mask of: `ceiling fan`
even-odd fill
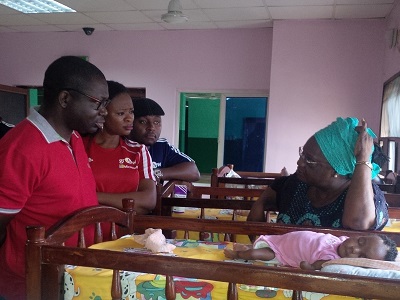
[[[180,2],[180,0],[171,0],[168,5],[168,12],[162,15],[161,18],[164,22],[169,23],[177,24],[179,23],[183,23],[188,21],[188,17],[182,13],[182,6]]]

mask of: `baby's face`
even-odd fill
[[[355,258],[366,258],[378,260],[383,260],[388,250],[388,246],[384,244],[384,241],[378,236],[372,235],[368,235],[370,236],[351,237],[346,240],[340,245],[338,249],[338,253],[340,257]]]

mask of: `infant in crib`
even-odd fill
[[[330,234],[319,233],[311,231],[295,231],[281,235],[263,235],[258,238],[253,245],[234,244],[233,249],[225,249],[224,253],[227,258],[232,259],[257,260],[262,260],[266,261],[276,259],[280,265],[290,266],[310,270],[317,270],[321,269],[323,263],[329,260],[341,258],[367,258],[377,260],[395,261],[398,252],[397,247],[395,242],[385,235],[381,234],[377,235],[368,235],[356,237],[351,237],[343,236],[337,237]]]

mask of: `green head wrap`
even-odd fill
[[[358,125],[358,119],[349,117],[345,119],[339,117],[336,121],[315,133],[314,136],[323,154],[329,163],[338,174],[351,177],[355,171],[356,159],[354,153],[355,145],[359,134],[355,129]],[[372,163],[373,169],[371,173],[372,179],[380,172],[380,168],[376,163]],[[376,138],[375,134],[369,127],[366,130],[371,137]],[[369,160],[371,160],[372,154],[371,156]]]

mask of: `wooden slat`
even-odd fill
[[[275,173],[261,172],[256,172],[240,171],[235,172],[240,176],[242,177],[251,178],[269,178],[273,179],[283,176],[279,173]]]
[[[390,193],[385,193],[385,198],[387,202],[390,207],[400,207],[400,194]]]
[[[400,207],[389,207],[389,218],[394,219],[400,219]]]
[[[217,199],[213,198],[209,199],[197,198],[170,198],[162,198],[162,206],[165,207],[180,206],[184,207],[203,208],[228,209],[235,209],[250,210],[255,200],[243,200],[221,199]]]
[[[260,189],[238,188],[215,187],[194,186],[189,192],[187,197],[194,198],[202,198],[202,196],[208,195],[214,197],[214,198],[218,197],[218,198],[231,196],[232,197],[241,197],[250,198],[259,197],[265,189]]]
[[[219,177],[218,179],[218,183],[221,184],[232,184],[251,185],[269,185],[276,179],[268,178],[242,178],[224,177]]]
[[[212,171],[210,180],[211,184],[211,187],[218,187],[223,186],[226,184],[238,184],[247,186],[250,185],[260,185],[264,186],[269,185],[277,178],[282,175],[279,173],[255,172],[239,171],[235,172],[242,178],[224,177],[218,177],[218,168],[213,168]],[[227,165],[232,169],[233,169],[233,165]]]
[[[210,232],[210,231],[234,234],[250,235],[271,234],[282,234],[293,231],[306,230],[325,233],[329,233],[338,236],[344,235],[349,236],[356,236],[374,234],[384,234],[391,238],[396,242],[397,246],[400,246],[400,233],[392,232],[386,232],[372,230],[368,231],[349,230],[320,227],[314,227],[294,225],[286,225],[273,223],[255,222],[246,222],[226,220],[199,219],[179,218],[164,216],[151,216],[135,215],[135,224],[141,228],[155,228],[155,227],[167,230],[185,230],[189,228],[191,231],[204,232]]]

